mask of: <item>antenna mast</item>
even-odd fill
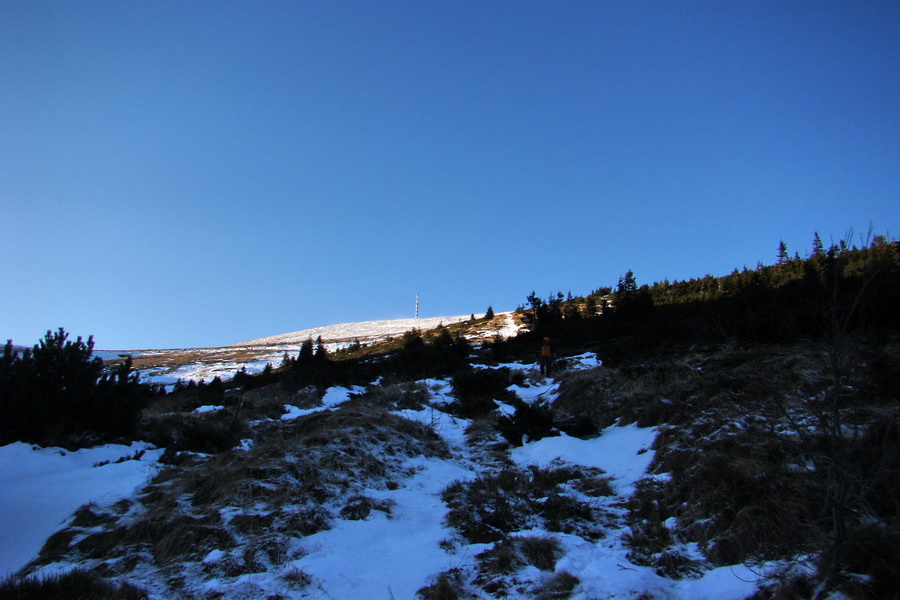
[[[415,319],[418,320],[419,312],[419,295],[417,292],[416,296],[415,315]]]

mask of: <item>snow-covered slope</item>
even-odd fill
[[[253,346],[298,345],[309,339],[316,339],[320,336],[325,342],[348,341],[358,340],[362,342],[372,341],[402,334],[413,329],[429,330],[442,325],[448,325],[468,320],[471,316],[456,316],[413,319],[380,320],[342,324],[320,327],[256,339],[231,346]]]
[[[129,455],[143,445],[111,446],[75,453],[16,444],[0,448],[0,463],[15,483],[0,496],[0,513],[16,516],[0,524],[0,573],[17,571],[37,554],[41,541],[58,528],[66,544],[55,544],[27,572],[43,578],[77,567],[95,570],[144,589],[151,600],[210,597],[232,600],[256,598],[334,599],[463,597],[438,594],[442,577],[450,577],[473,598],[566,598],[570,600],[660,598],[675,600],[744,600],[771,565],[712,567],[695,545],[679,545],[680,552],[697,560],[697,571],[687,578],[670,578],[632,559],[626,505],[640,479],[667,477],[647,474],[659,428],[612,425],[590,440],[561,435],[526,442],[495,463],[482,452],[486,444],[498,450],[491,434],[471,435],[475,422],[447,413],[451,380],[417,381],[422,407],[391,408],[372,401],[398,391],[378,390],[380,383],[352,389],[331,387],[313,410],[288,406],[280,419],[256,422],[260,435],[246,440],[222,462],[204,454],[170,472],[165,484],[134,492],[148,477],[162,450]],[[522,515],[499,540],[472,541],[456,527],[450,513],[462,496],[445,497],[448,489],[464,490],[474,481],[500,481],[501,473],[516,472],[515,482],[550,481],[563,468],[567,487],[554,482],[541,501],[530,502],[516,486],[504,491]],[[193,515],[203,515],[204,528],[189,545],[162,536],[148,553],[145,538],[126,540],[129,531],[150,531],[164,519],[167,527],[200,520]],[[557,398],[561,382],[529,378],[509,389],[526,403]],[[90,539],[103,533],[125,540],[113,550],[91,555]],[[557,524],[552,500],[566,493],[572,527]],[[253,472],[264,478],[247,498],[231,478]],[[600,363],[591,353],[571,358],[571,370],[592,369]],[[574,484],[595,482],[601,473],[611,484],[610,493],[586,494],[592,488]],[[22,500],[40,488],[73,492],[49,495],[38,505]],[[515,549],[530,542],[550,558],[540,561]],[[530,374],[534,365],[511,362],[504,367]],[[305,432],[315,432],[316,445],[303,444]],[[154,502],[173,508],[161,518]],[[281,496],[279,485],[288,481],[289,494]],[[357,505],[366,507],[358,515],[347,509]],[[28,503],[27,518],[16,515]],[[369,404],[351,401],[369,395]],[[508,567],[491,556],[507,557]],[[80,503],[90,503],[73,515]]]
[[[369,344],[400,335],[413,329],[426,331],[442,325],[446,326],[470,320],[472,315],[461,316],[384,320],[340,324],[314,328],[262,338],[218,348],[204,348],[169,350],[152,350],[129,352],[116,351],[96,352],[106,360],[114,359],[125,354],[132,354],[136,368],[141,372],[144,381],[174,386],[178,380],[209,381],[216,377],[226,381],[242,368],[251,374],[260,373],[267,364],[280,365],[285,354],[296,355],[304,341],[321,338],[327,350],[333,352],[356,342]],[[494,320],[479,325],[465,335],[475,344],[490,339],[498,335],[504,338],[515,336],[519,331],[511,312],[497,313]]]

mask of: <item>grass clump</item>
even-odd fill
[[[495,543],[492,547],[476,556],[477,564],[474,583],[490,594],[498,597],[508,595],[516,572],[527,566],[532,566],[542,571],[548,572],[553,571],[557,562],[563,555],[562,545],[556,538],[545,535],[529,535],[527,536],[508,536]]]
[[[471,481],[456,481],[442,491],[442,498],[449,508],[448,523],[472,543],[486,543],[499,541],[509,533],[540,526],[550,531],[576,533],[592,540],[602,536],[597,524],[600,514],[592,503],[577,498],[570,483],[575,479],[598,476],[595,470],[583,470],[572,468],[531,468],[527,470],[508,468],[494,474],[482,475]]]
[[[429,585],[418,590],[417,597],[421,600],[461,600],[469,597],[465,594],[462,573],[456,569],[442,573]]]
[[[553,574],[540,585],[535,592],[535,596],[536,600],[564,600],[571,597],[580,582],[579,579],[568,571],[560,571]]]

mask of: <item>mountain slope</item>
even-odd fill
[[[282,361],[285,354],[296,356],[305,341],[321,338],[327,350],[333,352],[356,342],[363,344],[377,343],[415,329],[426,331],[440,326],[465,325],[463,335],[472,342],[480,342],[499,336],[505,339],[517,334],[521,328],[514,322],[512,313],[497,313],[494,320],[482,323],[480,316],[468,327],[471,316],[461,316],[386,320],[349,323],[326,326],[266,337],[218,348],[207,348],[98,352],[106,360],[115,359],[124,354],[132,355],[136,370],[140,371],[143,381],[173,386],[177,381],[209,381],[218,376],[222,381],[230,379],[242,368],[249,374],[261,373],[267,364],[277,367]]]

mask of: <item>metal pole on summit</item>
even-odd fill
[[[419,295],[417,292],[416,296],[415,315],[415,319],[418,320],[419,312]]]

